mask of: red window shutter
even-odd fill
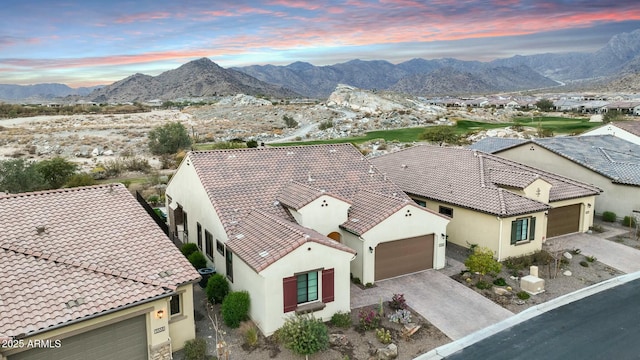
[[[297,306],[297,281],[295,276],[291,277],[285,278],[283,280],[283,286],[284,312],[290,312],[295,310]]]
[[[325,303],[334,302],[334,269],[326,269],[322,271],[322,302]]]

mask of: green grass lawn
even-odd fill
[[[554,134],[567,134],[580,133],[590,129],[601,125],[601,123],[590,123],[588,118],[541,117],[534,118],[516,118],[513,122],[499,123],[492,123],[464,120],[457,121],[455,128],[458,134],[463,135],[471,132],[499,128],[503,128],[514,125],[518,125],[532,127],[541,127],[553,131]],[[369,131],[363,136],[324,140],[315,140],[280,143],[276,146],[284,146],[345,143],[353,143],[358,144],[377,139],[383,139],[386,141],[392,141],[407,142],[420,141],[419,135],[424,131],[425,127],[416,127],[412,128]]]

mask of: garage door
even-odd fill
[[[574,205],[559,207],[550,209],[548,213],[547,232],[547,237],[552,237],[570,233],[578,232],[579,230],[581,204],[576,204]]]
[[[434,234],[381,243],[377,246],[375,252],[375,281],[428,269],[433,268]]]
[[[99,328],[85,333],[62,339],[60,347],[51,349],[32,349],[9,357],[8,360],[48,360],[55,359],[82,360],[93,359],[97,360],[130,359],[139,359],[144,360],[148,358],[147,352],[146,327],[145,316],[143,315],[114,324]]]

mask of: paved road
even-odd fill
[[[379,303],[380,299],[384,301],[391,299],[392,295],[396,293],[403,293],[409,306],[419,313],[450,338],[456,340],[483,328],[501,321],[514,314],[483,296],[441,273],[435,270],[428,270],[423,272],[377,282],[375,288],[363,290],[352,284],[351,293],[351,307],[356,308],[368,305],[374,305]]]
[[[491,336],[445,358],[449,360],[486,359],[498,360],[557,359],[640,359],[640,342],[637,337],[640,332],[640,307],[637,300],[640,296],[640,280],[634,280],[549,311]]]

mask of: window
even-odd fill
[[[448,207],[443,206],[439,206],[439,213],[447,216],[451,218],[453,217],[453,209]]]
[[[233,282],[233,273],[232,256],[232,252],[227,249],[226,250],[226,257],[225,255],[226,263],[226,275],[230,282]]]
[[[413,199],[416,204],[422,207],[426,207],[426,201],[421,200]]]
[[[224,256],[225,254],[225,247],[223,243],[218,240],[216,240],[216,248],[219,253]]]
[[[511,236],[511,244],[515,244],[519,242],[527,241],[531,241],[535,239],[535,217],[530,217],[528,218],[523,218],[512,221]]]
[[[173,295],[170,301],[170,313],[173,317],[173,315],[177,315],[181,313],[181,309],[180,294],[175,294],[177,295]]]
[[[212,234],[205,230],[206,254],[211,260],[213,260],[213,238]]]
[[[197,226],[197,244],[201,251],[203,249],[202,246],[202,227],[200,223],[198,221]]]
[[[297,275],[297,303],[299,304],[318,300],[318,274],[319,273],[315,272],[308,273]]]
[[[314,307],[316,310],[324,308],[323,305],[334,301],[334,269],[325,269],[321,271],[321,285],[319,282],[320,271],[315,271],[299,274],[283,279],[283,287],[284,313],[296,310],[298,306],[307,303],[311,303],[321,298],[321,302],[315,303],[323,306]]]

